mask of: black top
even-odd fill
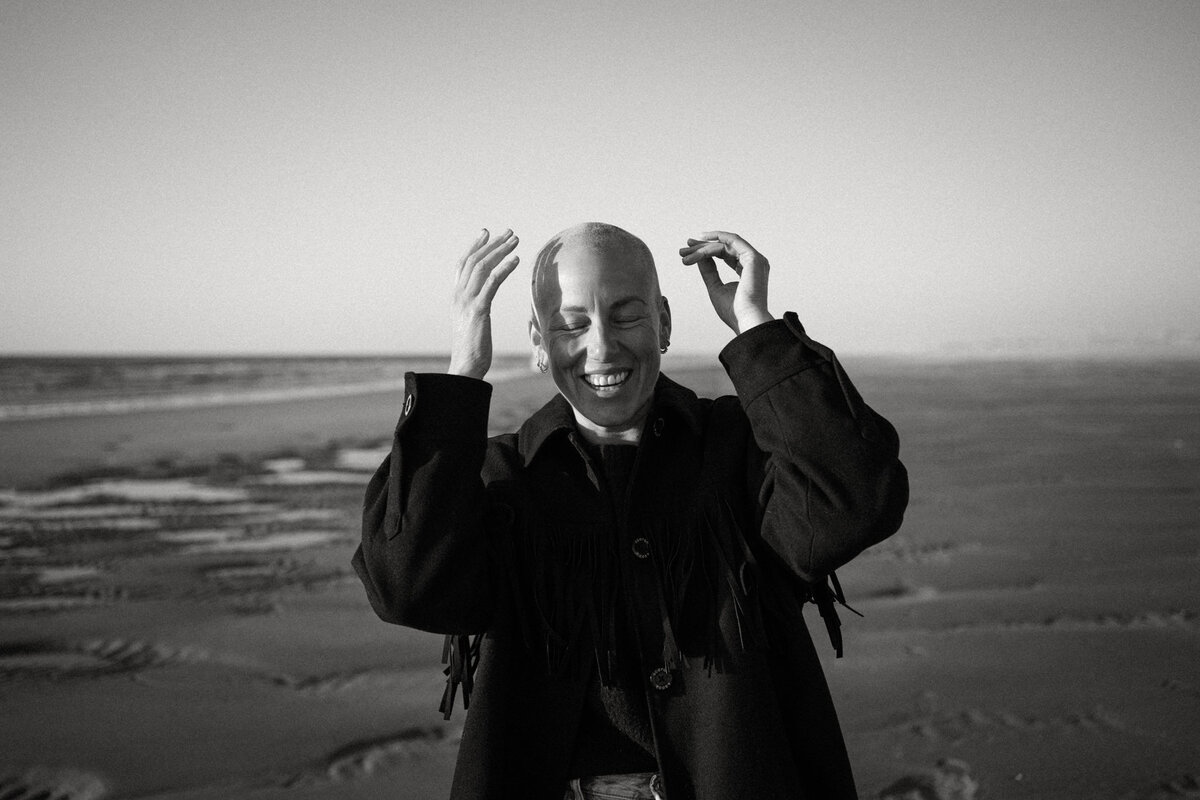
[[[613,774],[654,772],[658,770],[654,752],[648,708],[639,675],[623,669],[616,676],[616,686],[604,686],[594,668],[590,676],[570,771],[572,777]],[[637,445],[610,445],[586,445],[593,463],[603,475],[603,481],[616,518],[623,519],[629,483],[637,453]],[[626,648],[634,644],[626,626],[618,632]]]

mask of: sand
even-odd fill
[[[395,423],[397,397],[386,394],[0,423],[0,797],[121,798],[421,798],[446,796],[463,717],[441,720],[440,638],[378,622],[350,568],[363,486]],[[818,620],[812,626],[839,707],[862,797],[1129,798],[1200,797],[1200,364],[956,364],[850,360],[861,391],[898,426],[914,487],[904,530],[840,571],[850,601],[865,617],[843,616],[847,655],[834,660]],[[528,378],[497,385],[491,427],[509,430],[548,395],[545,379]],[[667,372],[707,394],[728,390],[720,370],[677,367]]]

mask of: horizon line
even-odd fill
[[[841,358],[925,362],[965,361],[1040,361],[1063,360],[1094,361],[1177,361],[1200,360],[1200,346],[1180,347],[1131,344],[1126,347],[1106,347],[1030,349],[976,346],[915,351],[839,350],[833,351]],[[378,360],[449,360],[450,352],[345,351],[341,352],[320,351],[304,352],[252,351],[26,351],[8,353],[0,352],[0,361],[29,360],[95,360],[114,359],[137,360],[206,360],[227,359],[250,360]],[[681,350],[666,356],[663,360],[711,358],[717,364],[718,353],[699,350]],[[524,351],[495,352],[494,358],[507,360],[531,359],[531,355]]]

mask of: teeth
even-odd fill
[[[589,374],[584,376],[586,382],[595,388],[614,387],[623,383],[631,374],[631,370],[626,370],[616,373],[598,374]]]

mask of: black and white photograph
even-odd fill
[[[1200,796],[1200,6],[1195,0],[627,2],[336,0],[0,0],[0,800],[1173,800]]]

